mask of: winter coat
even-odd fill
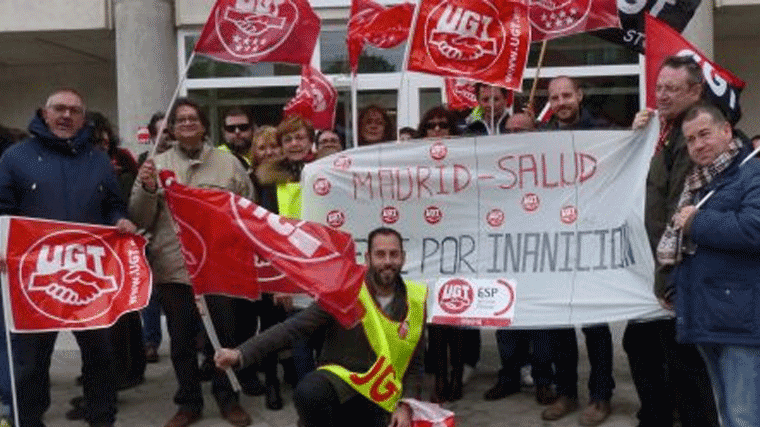
[[[719,174],[702,192],[699,197],[714,189],[715,193],[695,214],[687,231],[688,239],[697,247],[692,255],[686,254],[673,273],[673,281],[676,291],[676,323],[679,342],[735,344],[746,346],[760,346],[760,160],[754,159],[740,167],[739,163],[751,152],[750,148],[745,145],[728,169]]]
[[[57,137],[49,130],[39,111],[28,126],[31,137],[10,147],[0,159],[0,213],[90,224],[113,225],[120,219],[126,217],[126,206],[120,195],[119,185],[110,160],[105,152],[95,147],[90,140],[92,128],[87,124],[72,138],[68,140]]]

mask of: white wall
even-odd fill
[[[111,0],[40,0],[36,1],[24,0],[1,0],[0,5],[0,31],[34,31],[57,30],[92,29],[105,28],[109,27],[110,20],[109,16]]]
[[[81,63],[79,64],[64,64],[41,67],[31,66],[3,67],[3,71],[0,75],[0,121],[4,126],[26,129],[33,114],[45,101],[50,92],[60,87],[72,87],[80,91],[84,96],[88,109],[100,111],[116,124],[116,85],[113,64],[95,63]]]
[[[760,40],[756,37],[739,37],[719,40],[716,41],[715,50],[715,62],[733,73],[746,82],[746,86],[741,95],[742,118],[736,127],[742,130],[750,137],[760,133],[760,54]]]

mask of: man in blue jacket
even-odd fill
[[[44,107],[39,110],[29,125],[30,138],[9,148],[0,160],[0,214],[24,216],[102,225],[115,225],[123,232],[135,232],[135,227],[126,217],[126,206],[120,195],[119,187],[111,162],[103,151],[95,148],[91,141],[92,127],[85,122],[85,105],[79,93],[72,89],[60,89],[51,94]],[[44,427],[42,417],[50,405],[50,382],[49,369],[57,332],[16,334],[12,336],[19,418],[21,427]],[[74,332],[81,351],[84,396],[88,404],[86,419],[92,427],[112,426],[115,420],[116,406],[116,390],[109,328]]]
[[[690,109],[683,118],[682,128],[689,156],[695,165],[687,177],[676,211],[657,248],[657,257],[661,265],[675,268],[673,275],[676,297],[677,339],[681,342],[695,343],[704,358],[712,384],[722,427],[760,426],[760,320],[760,194],[760,161],[754,159],[741,163],[752,151],[751,145],[734,136],[731,125],[719,109],[709,104],[698,104]],[[710,192],[714,192],[700,208],[696,205]]]

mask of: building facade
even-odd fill
[[[277,124],[284,104],[293,96],[300,79],[298,67],[285,64],[260,63],[248,66],[222,63],[199,57],[187,64],[194,44],[213,4],[214,0],[11,0],[0,2],[0,124],[25,129],[30,117],[53,88],[69,85],[82,91],[90,109],[100,111],[117,124],[125,146],[138,153],[148,148],[136,143],[137,127],[144,126],[153,112],[165,109],[176,89],[202,103],[213,123],[212,138],[218,140],[220,115],[231,106],[243,105],[252,109],[259,124]],[[624,127],[645,100],[643,56],[587,34],[549,41],[540,73],[537,108],[545,103],[547,79],[561,74],[579,78],[585,87],[588,105]],[[704,0],[683,35],[717,62],[748,83],[741,97],[743,117],[738,126],[749,135],[760,133],[760,56],[760,0]],[[357,107],[376,103],[389,111],[397,126],[416,126],[425,110],[442,102],[442,78],[402,71],[405,45],[388,51],[366,47],[359,64]],[[331,79],[339,94],[337,126],[351,127],[350,81],[345,40],[350,0],[309,0],[322,21],[322,31],[311,63]],[[534,42],[524,77],[523,92],[526,97],[535,78],[539,46]],[[390,5],[398,0],[380,1]]]

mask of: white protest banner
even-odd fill
[[[525,327],[596,323],[664,315],[652,294],[653,260],[644,225],[645,180],[658,130],[654,124],[641,131],[576,131],[528,133],[499,136],[381,144],[338,153],[307,165],[303,173],[303,219],[326,223],[355,235],[358,255],[365,253],[367,232],[379,226],[393,227],[403,235],[406,253],[405,278],[425,281],[430,287],[428,309],[432,322],[490,327],[518,326]]]

